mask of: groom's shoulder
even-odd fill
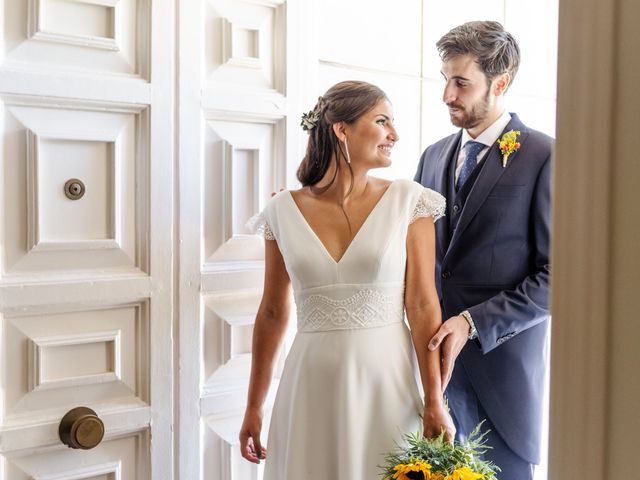
[[[527,129],[527,136],[523,143],[522,154],[529,160],[524,163],[530,167],[533,171],[537,171],[552,161],[552,156],[554,139],[548,135],[540,131],[533,129]]]
[[[527,129],[528,133],[528,141],[531,142],[531,146],[537,148],[541,149],[550,153],[553,147],[555,140],[554,138],[540,131],[533,129]]]
[[[507,129],[512,129],[526,131],[527,135],[526,141],[528,144],[528,149],[535,152],[539,155],[549,156],[551,153],[555,139],[548,135],[538,130],[528,127],[525,123],[524,124],[516,113],[511,112],[512,119],[510,123],[507,127]]]
[[[434,155],[440,155],[444,151],[449,148],[456,139],[460,134],[460,131],[452,134],[439,140],[431,145],[427,146],[423,153],[423,157]]]

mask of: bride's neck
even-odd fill
[[[346,162],[342,162],[334,181],[331,183],[334,176],[336,167],[335,162],[331,162],[332,166],[325,174],[322,180],[317,185],[318,188],[331,184],[327,190],[322,195],[336,200],[337,203],[342,203],[348,198],[358,198],[364,193],[370,180],[368,174],[368,170],[360,171],[354,167],[350,170]]]

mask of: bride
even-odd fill
[[[403,434],[421,429],[426,437],[438,436],[444,429],[447,440],[452,440],[455,429],[443,403],[439,350],[429,351],[426,344],[442,323],[434,276],[435,250],[434,221],[444,214],[445,201],[441,195],[409,180],[388,181],[367,175],[370,169],[389,166],[392,147],[399,138],[393,123],[392,106],[380,88],[364,82],[348,81],[333,86],[321,97],[313,110],[303,116],[302,127],[310,133],[306,154],[298,170],[301,190],[279,192],[253,221],[265,238],[265,276],[263,297],[255,320],[251,374],[246,411],[240,434],[241,455],[255,464],[266,458],[265,480],[378,479],[379,467]],[[286,360],[273,411],[268,440],[269,454],[262,442],[263,403],[270,384],[274,363],[289,318],[292,287],[297,311],[297,334]],[[415,350],[424,396],[421,400],[412,365]],[[406,314],[411,332],[403,320]]]

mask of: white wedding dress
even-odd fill
[[[394,448],[402,434],[417,431],[421,425],[419,417],[423,409],[413,369],[413,348],[404,319],[404,287],[406,260],[406,239],[409,224],[419,217],[431,216],[435,220],[444,214],[445,200],[440,194],[409,180],[397,180],[390,185],[370,214],[339,261],[334,260],[308,224],[288,191],[281,192],[272,198],[262,213],[252,219],[254,231],[261,231],[266,239],[277,241],[293,286],[297,311],[297,333],[287,358],[274,405],[267,445],[264,480],[378,480],[385,455]]]

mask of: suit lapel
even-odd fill
[[[456,134],[451,136],[447,144],[444,146],[442,155],[439,155],[436,160],[435,179],[436,182],[435,187],[437,191],[441,193],[446,197],[448,190],[448,166],[455,161],[454,157],[463,131],[460,131]],[[438,247],[441,251],[442,258],[447,250],[450,236],[449,233],[449,223],[446,218],[436,223],[436,226],[441,228],[436,228],[437,243]]]
[[[443,148],[443,154],[437,157],[436,172],[436,190],[444,194],[447,189],[447,173],[449,164],[454,161],[453,157],[457,149],[463,131],[460,131],[456,134],[451,136],[447,144]]]
[[[497,141],[490,148],[481,170],[476,181],[471,190],[461,213],[460,219],[451,239],[448,250],[451,251],[464,231],[476,214],[497,182],[507,169],[511,163],[517,160],[519,151],[513,153],[509,156],[507,167],[503,169],[502,162],[502,158]],[[515,114],[512,113],[512,118],[499,137],[500,139],[505,132],[512,130],[519,130],[521,134],[518,140],[523,146],[528,134],[526,128]]]

